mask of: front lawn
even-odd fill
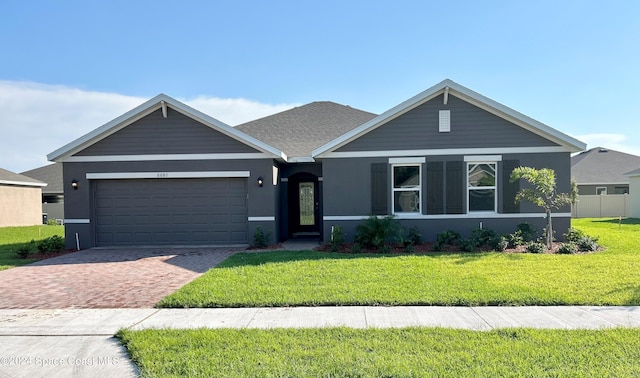
[[[640,370],[640,329],[570,330],[501,329],[487,332],[433,328],[371,329],[325,328],[321,329],[278,329],[268,330],[246,329],[221,329],[120,331],[118,335],[145,377],[219,376],[224,377],[344,377],[393,377],[444,376],[456,377],[497,376],[549,377],[568,376],[636,376]]]
[[[359,255],[304,251],[286,251],[236,254],[223,263],[160,302],[159,307],[238,307],[324,305],[640,305],[640,282],[637,275],[640,270],[640,220],[627,218],[619,227],[617,220],[590,219],[573,221],[574,226],[593,236],[600,237],[600,242],[608,249],[603,252],[576,255],[481,253],[432,253],[424,255]]]
[[[29,243],[32,240],[39,241],[55,235],[64,237],[64,226],[54,225],[39,225],[37,226],[13,227],[8,227],[0,228],[0,270],[8,269],[16,266],[23,265],[36,261],[35,259],[20,259],[17,255],[17,250],[22,246]]]

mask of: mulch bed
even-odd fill
[[[27,255],[26,259],[39,261],[42,260],[60,256],[75,252],[78,250],[74,249],[66,249],[58,251],[54,252],[36,253],[31,253]]]
[[[460,246],[456,245],[444,245],[441,251],[435,251],[433,245],[435,243],[428,242],[417,245],[415,245],[412,254],[444,253],[471,253],[460,250]],[[406,248],[397,244],[388,244],[390,248],[390,253],[395,254],[406,254],[408,253]],[[509,248],[501,253],[528,253],[525,245]],[[352,253],[354,243],[344,243],[338,251],[338,253]],[[558,242],[554,242],[551,250],[545,250],[543,254],[555,254],[562,243]],[[331,244],[322,244],[314,250],[325,252],[331,252]],[[494,249],[487,246],[477,247],[476,252],[495,252]],[[362,247],[360,253],[380,253],[380,251],[376,249],[371,249]],[[577,252],[577,254],[591,253],[593,252]]]

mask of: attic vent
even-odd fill
[[[609,152],[609,150],[604,148],[603,148],[599,150],[599,153],[605,153]]]
[[[450,110],[440,110],[439,113],[439,132],[450,132]]]

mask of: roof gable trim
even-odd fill
[[[451,80],[447,79],[410,98],[368,122],[322,146],[312,152],[312,157],[322,157],[326,154],[330,153],[369,132],[381,126],[444,93],[455,96],[480,108],[515,124],[556,143],[572,152],[582,151],[586,148],[586,144],[527,116],[456,83]]]
[[[287,160],[287,156],[281,151],[222,122],[182,103],[164,94],[160,94],[109,122],[71,142],[47,155],[48,160],[60,162],[122,129],[136,121],[148,115],[161,108],[168,106],[184,115],[197,121],[240,142],[241,142],[279,159]]]

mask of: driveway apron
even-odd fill
[[[76,308],[150,308],[165,296],[201,275],[233,254],[239,248],[195,248],[159,247],[155,248],[96,248],[77,252],[41,261],[28,265],[0,271],[0,309],[53,309]]]

